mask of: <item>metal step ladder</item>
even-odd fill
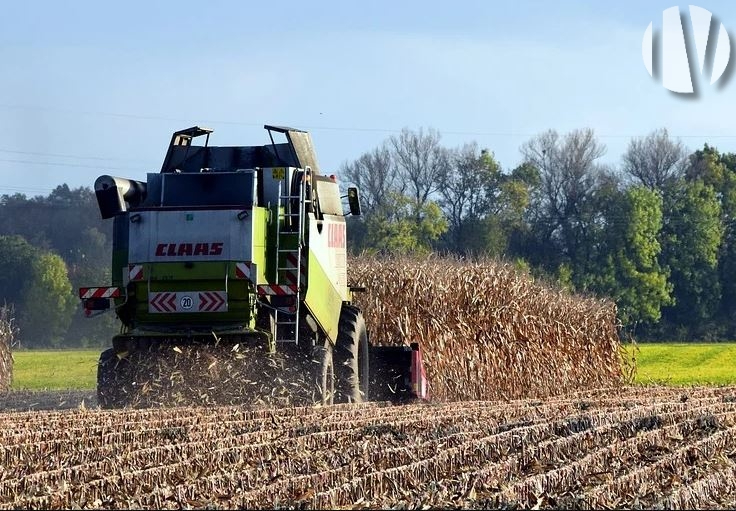
[[[298,194],[293,196],[287,172],[278,189],[279,201],[276,243],[276,285],[295,288],[296,292],[293,296],[294,302],[289,311],[279,307],[274,308],[275,338],[276,342],[299,344],[299,320],[300,304],[302,252],[304,244],[306,205],[312,201],[306,197],[306,189],[307,183],[311,176],[311,168],[300,169],[295,170],[299,184]],[[292,207],[296,201],[298,205],[296,210]],[[282,194],[284,186],[287,192]],[[288,248],[282,248],[284,244]]]

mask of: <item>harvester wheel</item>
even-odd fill
[[[357,307],[349,306],[343,306],[341,313],[338,334],[335,349],[334,360],[337,376],[337,391],[336,398],[337,402],[348,402],[357,403],[368,401],[369,367],[369,352],[367,332],[365,323],[362,313]]]
[[[119,361],[115,352],[112,348],[106,350],[101,353],[98,364],[97,377],[97,395],[98,403],[101,408],[113,408],[122,406],[120,393],[120,389],[117,382],[117,373]]]
[[[316,374],[316,382],[320,393],[316,402],[326,405],[330,405],[334,403],[335,389],[335,376],[333,356],[333,347],[329,340],[325,339],[323,346],[314,348],[315,355],[314,360],[318,363]]]

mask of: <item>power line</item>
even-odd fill
[[[113,112],[87,111],[82,111],[50,107],[38,106],[18,105],[0,104],[0,108],[27,110],[31,110],[54,111],[68,114],[79,115],[90,115],[126,118],[145,120],[151,120],[188,123],[192,122],[191,119],[187,119],[136,114]],[[256,127],[262,127],[263,125],[259,123],[250,123],[238,121],[212,120],[202,119],[201,122],[206,123],[231,124]]]
[[[73,159],[92,160],[107,161],[111,160],[126,161],[147,162],[147,160],[126,158],[110,157],[88,156],[53,153],[41,152],[23,151],[7,149],[0,149],[0,153],[6,153],[27,155],[40,156],[45,156],[67,158]]]
[[[33,191],[40,190],[51,190],[54,188],[52,187],[43,187],[45,188],[37,187],[27,187],[23,186],[7,185],[9,186],[0,185],[0,188],[12,189],[25,190],[29,190]]]
[[[35,202],[27,201],[22,203],[8,204],[0,204],[0,209],[14,209],[18,210],[27,209],[37,209],[41,208],[46,209],[79,209],[79,204],[54,203],[44,202]]]
[[[14,192],[19,192],[24,193],[26,192],[31,193],[49,193],[53,191],[53,188],[40,188],[22,187],[6,186],[0,185],[0,190]]]
[[[64,185],[59,185],[47,187],[34,186],[10,185],[6,185],[0,184],[0,192],[7,190],[7,191],[22,192],[37,192],[50,193],[60,186]],[[78,188],[92,188],[89,186],[73,187],[69,186],[70,190],[74,190]]]
[[[41,106],[18,105],[0,104],[1,109],[2,108],[24,110],[32,110],[53,111],[76,115],[91,115],[106,116],[128,118],[148,120],[177,121],[178,123],[182,119],[131,114],[108,112],[83,111]]]
[[[5,159],[0,158],[0,162],[28,164],[36,165],[57,166],[69,167],[88,168],[99,170],[114,170],[137,171],[150,171],[151,169],[124,167],[115,167],[103,165],[88,165],[64,162],[33,161],[29,160]]]
[[[54,111],[77,115],[92,115],[173,122],[192,123],[191,118],[187,119],[157,116],[113,112],[85,111],[39,106],[18,105],[0,104],[0,108]],[[536,136],[539,132],[531,133],[521,132],[487,131],[438,130],[442,135],[450,135],[529,138]],[[331,126],[300,125],[301,128],[316,131],[370,132],[383,133],[400,133],[403,129],[391,128]],[[674,134],[670,136],[677,138],[736,138],[736,134]],[[225,120],[201,119],[202,123],[235,125],[253,127],[262,127],[262,124],[239,121]],[[636,138],[646,136],[646,134],[607,134],[595,134],[599,138]]]

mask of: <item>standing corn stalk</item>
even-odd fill
[[[419,342],[423,348],[425,365],[433,400],[462,400],[536,398],[589,389],[622,385],[631,371],[622,355],[615,304],[610,301],[572,295],[560,289],[540,283],[509,265],[491,260],[467,261],[450,257],[408,258],[380,258],[360,257],[352,260],[349,265],[352,281],[366,284],[367,292],[357,295],[356,302],[363,310],[373,343],[389,345]]]
[[[14,316],[12,307],[2,306],[0,309],[0,393],[9,390],[12,379],[13,361],[12,359],[11,348],[14,342],[15,335],[17,330],[14,323]]]

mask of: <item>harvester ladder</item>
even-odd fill
[[[276,286],[289,285],[297,287],[293,305],[288,311],[278,307],[274,308],[275,337],[276,342],[299,344],[299,327],[300,297],[302,282],[302,250],[304,246],[304,240],[306,204],[311,203],[311,199],[307,198],[306,191],[307,182],[310,178],[311,169],[307,166],[306,169],[295,169],[296,175],[299,184],[298,195],[292,195],[293,191],[288,180],[289,176],[286,172],[284,180],[279,182],[278,192],[279,196],[279,216],[277,224],[276,249]],[[296,210],[292,207],[296,201],[298,205]],[[282,192],[285,186],[286,193]]]

